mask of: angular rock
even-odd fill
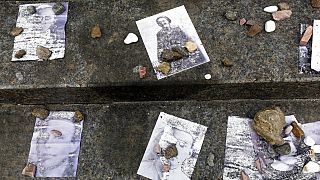
[[[146,75],[146,67],[142,66],[140,66],[139,69],[139,75],[140,79],[144,78]]]
[[[160,63],[158,67],[157,66],[156,70],[166,75],[167,74],[168,74],[171,69],[171,67],[170,63],[166,62],[161,62],[163,63]]]
[[[164,155],[166,159],[171,159],[169,158],[175,157],[179,154],[178,153],[176,146],[173,144],[171,145],[169,145],[164,151]]]
[[[300,41],[300,46],[306,46],[310,39],[313,33],[313,25],[312,27],[311,25],[307,27]]]
[[[298,122],[292,122],[291,124],[293,128],[292,131],[292,133],[296,136],[294,137],[301,138],[304,136],[304,132],[301,128],[297,123]]]
[[[34,14],[38,11],[36,11],[36,7],[34,6],[27,6],[27,10],[29,14]]]
[[[62,133],[60,131],[56,130],[51,130],[50,133],[55,137],[61,137],[62,135]]]
[[[271,108],[267,108],[259,111],[255,114],[253,124],[253,128],[257,133],[258,134],[270,144],[273,145],[280,145],[284,144],[284,141],[281,135],[283,128],[285,125],[285,118],[284,114],[279,107],[273,107]]]
[[[166,62],[172,62],[183,58],[184,57],[185,57],[189,55],[188,51],[184,48],[179,47],[175,47],[170,50],[168,49],[163,50],[163,51],[161,55],[163,61]]]
[[[22,172],[22,175],[31,177],[35,177],[36,167],[37,166],[31,163],[28,163],[25,167]]]
[[[156,144],[154,147],[154,152],[158,155],[162,154],[161,153],[161,148],[159,144]]]
[[[238,16],[238,13],[234,11],[228,10],[225,14],[226,19],[231,20],[229,21],[233,21],[237,20]]]
[[[273,148],[277,154],[278,153],[280,155],[287,155],[291,153],[291,148],[289,143],[285,143],[285,144],[278,146],[273,146]]]
[[[320,0],[311,0],[311,3],[312,7],[316,8],[320,8]]]
[[[48,48],[41,46],[37,46],[36,53],[39,59],[42,60],[47,60],[51,57],[52,53],[53,52],[48,49]]]
[[[15,58],[19,59],[23,57],[25,54],[26,56],[26,51],[24,50],[18,50],[15,54]]]
[[[23,28],[21,27],[15,27],[11,30],[10,35],[12,36],[16,36],[20,35],[23,31]]]
[[[197,44],[196,43],[192,41],[187,41],[189,42],[186,42],[185,46],[187,50],[191,53],[197,50]]]
[[[254,24],[254,25],[250,27],[249,32],[248,30],[247,34],[249,37],[254,37],[255,36],[262,31],[262,27],[256,24]]]
[[[49,114],[49,111],[45,109],[41,108],[35,108],[32,112],[31,114],[35,117],[40,119],[43,120],[47,118]]]
[[[264,10],[265,12],[272,13],[278,11],[278,7],[276,6],[267,6],[269,7],[265,7]]]
[[[78,123],[84,120],[84,115],[79,111],[75,111],[74,118],[73,116],[74,121]]]
[[[98,24],[96,25],[93,27],[92,26],[91,33],[91,37],[94,38],[100,38],[102,35],[101,30],[99,25]]]
[[[52,8],[52,9],[55,14],[55,15],[59,15],[63,13],[66,9],[62,3],[61,2],[57,2]]]
[[[278,4],[279,9],[282,10],[290,10],[290,8],[289,4],[285,2],[282,2]]]
[[[183,57],[188,57],[189,56],[189,52],[186,47],[173,47],[172,50],[173,51],[180,53]]]
[[[207,158],[207,164],[211,167],[215,166],[214,165],[214,157],[215,159],[214,154],[210,153]]]
[[[234,64],[232,60],[228,58],[225,58],[222,60],[222,64],[226,67],[232,67],[233,65]]]
[[[290,134],[293,128],[291,125],[287,126],[285,129],[285,133],[286,135]]]
[[[272,14],[274,20],[278,21],[290,18],[292,14],[292,11],[290,10],[280,10],[282,11],[278,11],[273,13]]]
[[[249,176],[242,170],[241,169],[240,176],[240,180],[250,180]]]
[[[275,31],[276,27],[276,25],[274,21],[272,20],[270,20],[266,22],[265,25],[265,31],[267,32],[271,32]]]
[[[125,45],[126,44],[129,44],[134,43],[139,41],[137,40],[139,40],[137,35],[133,33],[129,33],[124,40]]]
[[[242,18],[239,20],[239,23],[242,27],[245,23],[246,25],[247,20],[244,18]]]

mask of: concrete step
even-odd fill
[[[151,134],[158,116],[161,111],[207,126],[208,128],[192,179],[222,179],[227,121],[228,116],[253,117],[256,112],[262,108],[274,105],[278,106],[288,115],[294,114],[301,123],[318,121],[320,116],[320,99],[298,100],[254,100],[197,101],[165,102],[128,102],[104,104],[93,104],[87,105],[71,104],[67,105],[59,104],[46,106],[51,110],[79,110],[86,114],[80,153],[77,179],[144,179],[136,175],[138,168]],[[0,152],[3,156],[0,160],[1,171],[0,175],[2,179],[23,179],[21,172],[27,161],[35,119],[31,114],[32,110],[40,105],[13,105],[7,104],[0,107],[0,143],[1,145]],[[206,160],[209,153],[213,153],[215,157],[213,167],[208,166]]]

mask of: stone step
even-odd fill
[[[105,104],[93,104],[87,105],[71,104],[67,105],[59,104],[46,106],[50,110],[80,110],[86,115],[82,137],[78,168],[78,179],[143,179],[135,174],[136,173],[148,142],[158,116],[160,112],[165,112],[207,126],[208,128],[192,179],[222,179],[227,122],[228,116],[253,117],[256,112],[262,108],[275,105],[280,107],[284,111],[286,115],[294,114],[301,123],[318,121],[320,116],[320,99],[298,100],[254,100],[197,101],[165,102],[124,102]],[[0,154],[4,155],[0,158],[1,175],[2,179],[22,179],[21,172],[27,161],[35,119],[31,114],[31,111],[40,105],[13,105],[7,104],[0,107],[0,145],[1,143]],[[207,158],[210,153],[214,153],[214,165],[210,167],[207,163]]]

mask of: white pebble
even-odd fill
[[[207,74],[204,76],[206,80],[208,80],[212,78],[213,77],[209,74]]]
[[[274,21],[272,20],[270,20],[266,22],[265,25],[265,31],[267,32],[271,32],[275,31],[276,27],[276,25]]]
[[[320,153],[320,145],[315,145],[310,148],[312,149],[314,153]]]
[[[272,13],[278,11],[278,7],[276,6],[267,6],[269,7],[265,7],[264,10],[265,12]]]
[[[315,141],[309,136],[306,136],[304,139],[304,143],[309,146],[311,146],[315,145]]]
[[[275,160],[271,165],[271,167],[275,169],[275,170],[284,171],[288,171],[292,169],[293,168],[288,165],[280,161]]]
[[[304,167],[303,169],[303,173],[311,173],[318,172],[320,171],[320,167],[318,163],[311,161],[309,161]]]
[[[289,165],[294,165],[297,161],[298,160],[294,157],[290,156],[280,156],[280,158],[279,158],[281,161],[282,162]]]
[[[138,38],[137,35],[136,35],[133,33],[129,33],[125,39],[124,42],[125,44],[129,44],[133,43],[138,42]]]
[[[286,127],[285,132],[286,135],[290,134],[293,128],[294,127],[290,125]]]

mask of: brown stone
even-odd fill
[[[19,59],[23,57],[26,53],[26,51],[24,50],[18,50],[15,54],[15,58]]]
[[[256,24],[254,24],[254,25],[250,27],[249,32],[248,30],[247,34],[249,37],[254,37],[255,36],[262,31],[262,27]]]
[[[83,114],[79,111],[75,111],[74,117],[74,121],[77,122],[82,122],[80,121],[84,120],[84,118]]]
[[[11,30],[10,35],[12,36],[16,36],[20,35],[23,31],[23,28],[21,27],[15,27]]]
[[[306,46],[310,39],[313,33],[313,28],[312,26],[308,26],[306,29],[306,30],[303,35],[300,41],[300,46]]]
[[[188,51],[192,53],[193,52],[197,50],[197,44],[196,43],[192,41],[187,41],[189,42],[186,42],[185,46]]]
[[[250,180],[249,176],[242,170],[241,169],[240,176],[240,180]]]
[[[47,118],[49,114],[49,111],[45,109],[41,108],[37,108],[32,111],[32,115],[35,117],[43,120]]]
[[[160,63],[158,67],[157,66],[156,70],[166,75],[167,74],[168,74],[171,69],[171,67],[170,63],[166,62],[161,62],[163,63]]]
[[[259,170],[257,171],[262,172],[262,165],[260,161],[260,159],[257,159],[255,162],[255,167]]]
[[[31,177],[35,177],[36,167],[37,166],[31,163],[28,163],[24,169],[23,168],[22,175]]]
[[[164,49],[161,55],[163,61],[166,62],[171,62],[176,61],[183,58],[183,57],[188,56],[188,52],[185,52],[187,51],[183,48],[181,48],[175,47],[177,48],[172,48],[171,50],[167,49]]]
[[[285,125],[285,118],[284,114],[279,107],[273,107],[271,108],[267,108],[259,111],[255,114],[253,124],[252,126],[255,131],[264,139],[270,144],[273,145],[280,145],[284,144],[284,140],[281,136],[283,129]]]
[[[179,154],[178,153],[176,146],[173,144],[171,145],[169,145],[164,151],[164,155],[166,159],[171,159],[169,158],[175,157]]]
[[[246,23],[246,25],[251,26],[255,25],[257,23],[253,20],[247,20]]]
[[[302,138],[304,136],[304,132],[301,128],[296,122],[292,122],[291,124],[293,127],[292,131],[291,132],[298,138]]]
[[[158,155],[160,155],[161,151],[161,148],[159,144],[156,144],[154,147],[154,152]]]
[[[246,25],[247,20],[244,18],[242,18],[239,20],[239,23],[242,27],[245,23]]]
[[[282,2],[278,4],[279,9],[282,10],[289,10],[290,8],[289,4],[285,2]]]
[[[94,38],[100,38],[102,35],[101,30],[99,25],[94,25],[96,26],[92,27],[91,32],[91,37]]]
[[[320,8],[320,0],[311,0],[311,3],[312,7],[316,8]]]
[[[50,133],[55,137],[61,137],[62,135],[62,133],[60,131],[56,130],[51,130]]]
[[[233,65],[233,61],[232,60],[228,58],[224,58],[222,61],[222,64],[227,67],[232,67]]]
[[[42,60],[47,60],[51,57],[52,53],[53,52],[49,50],[51,49],[41,46],[37,46],[36,53],[39,59]]]
[[[279,11],[272,13],[273,19],[277,21],[283,20],[291,17],[292,13],[292,11],[290,10],[283,10]]]

